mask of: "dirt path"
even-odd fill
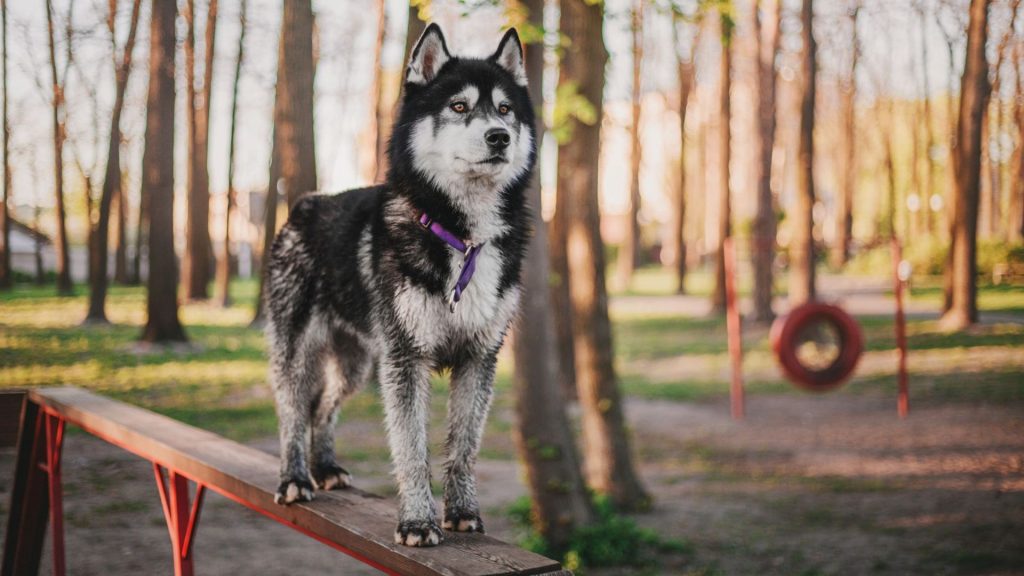
[[[732,423],[724,401],[698,404],[632,400],[627,407],[645,479],[657,500],[655,510],[636,519],[667,536],[693,542],[696,552],[686,567],[668,566],[643,573],[762,574],[1024,574],[1024,405],[918,404],[907,421],[897,420],[891,398],[839,394],[823,396],[795,395],[752,397],[747,422]],[[149,464],[81,433],[68,437],[65,458],[68,558],[72,574],[169,574],[169,546]],[[209,496],[202,519],[196,551],[197,567],[205,574],[375,573],[344,556],[213,494]],[[484,459],[481,463],[481,495],[490,532],[501,538],[514,538],[513,529],[500,511],[524,492],[515,462]],[[350,463],[361,487],[393,494],[386,460],[370,458]],[[0,451],[0,531],[5,523],[14,454]],[[253,444],[273,452],[273,439]],[[367,433],[366,428],[345,430],[341,434]],[[622,574],[617,568],[599,574]]]
[[[1024,406],[918,404],[907,421],[898,421],[891,397],[801,396],[752,397],[746,423],[728,421],[726,404],[686,405],[633,401],[629,411],[646,464],[645,473],[659,499],[656,511],[640,522],[689,539],[696,545],[698,565],[717,567],[724,574],[1024,574]]]

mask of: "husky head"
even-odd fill
[[[499,192],[525,180],[531,170],[535,155],[534,114],[528,95],[522,45],[514,28],[507,32],[492,55],[484,59],[454,57],[450,54],[439,25],[431,24],[423,33],[412,52],[406,72],[403,104],[392,142],[392,167],[400,169],[405,162],[394,157],[399,154],[411,160],[411,170],[457,202],[469,200],[480,201],[478,195]]]

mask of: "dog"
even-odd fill
[[[528,95],[522,45],[514,28],[505,33],[492,56],[480,59],[451,56],[439,25],[427,26],[408,59],[399,114],[388,146],[389,168],[385,184],[332,195],[310,194],[295,204],[273,244],[266,273],[267,338],[281,444],[281,473],[275,501],[281,504],[312,500],[315,491],[348,487],[352,476],[336,461],[334,429],[342,401],[376,375],[385,410],[385,422],[399,496],[399,522],[394,536],[397,544],[434,547],[444,539],[444,531],[483,532],[474,468],[492,396],[497,355],[516,312],[521,291],[520,273],[529,235],[529,213],[524,198],[536,157],[534,111]],[[450,370],[442,526],[438,522],[431,490],[427,430],[431,371]]]

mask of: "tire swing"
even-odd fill
[[[864,346],[864,337],[860,326],[854,318],[838,306],[819,302],[809,302],[776,319],[771,328],[770,339],[773,350],[785,375],[799,388],[815,392],[830,391],[844,384],[855,368],[862,354]]]

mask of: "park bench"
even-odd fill
[[[3,555],[2,576],[37,575],[49,514],[55,576],[64,574],[63,528],[60,455],[65,424],[72,424],[99,438],[152,462],[156,483],[170,534],[176,576],[193,574],[191,544],[196,537],[205,489],[211,490],[390,574],[431,575],[571,575],[557,562],[481,534],[448,533],[442,546],[431,548],[409,548],[392,542],[398,512],[391,501],[353,488],[317,494],[316,501],[284,507],[272,502],[278,481],[276,457],[144,409],[72,387],[31,389],[24,392],[0,392],[0,443],[12,444],[16,422],[18,451]],[[190,492],[189,481],[196,485]]]

